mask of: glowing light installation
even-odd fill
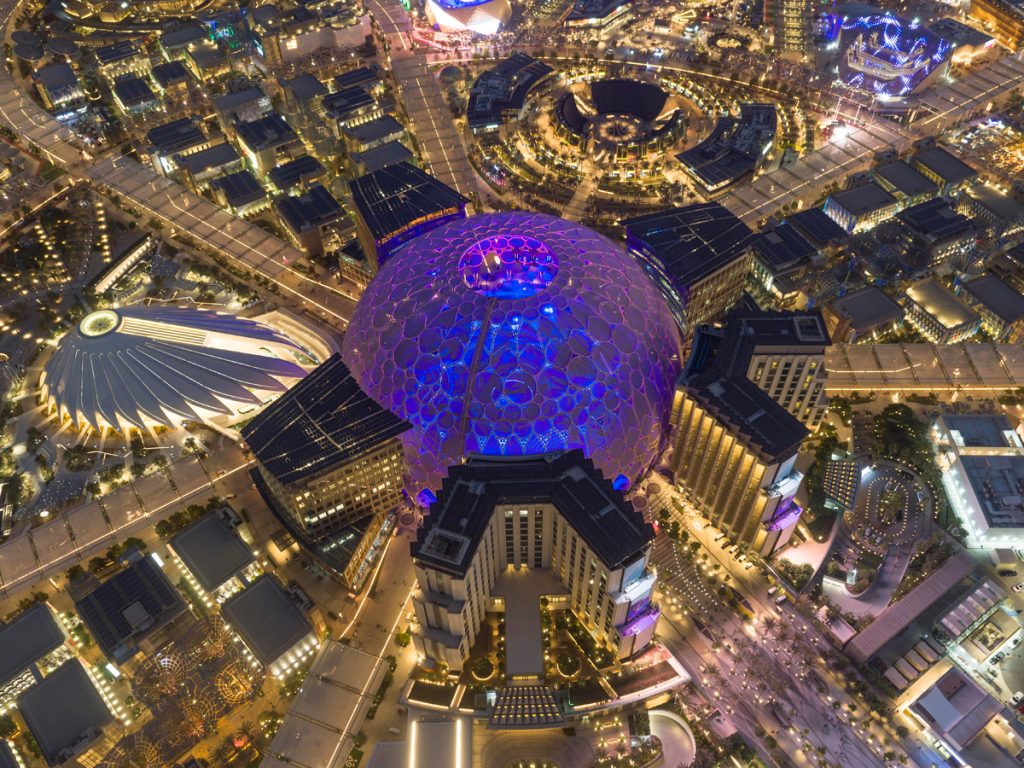
[[[839,61],[839,75],[843,82],[854,88],[872,93],[878,96],[896,98],[905,96],[922,87],[951,57],[953,49],[949,42],[934,35],[916,21],[909,22],[887,13],[860,17],[844,20],[841,31],[842,49]]]
[[[547,215],[519,212],[482,215],[449,223],[406,244],[391,257],[365,291],[346,334],[344,358],[366,393],[412,424],[405,449],[410,475],[407,489],[428,504],[447,469],[468,454],[527,455],[581,447],[604,474],[626,488],[654,462],[662,445],[679,365],[680,341],[667,303],[641,268],[619,247],[585,227]]]
[[[487,36],[495,34],[511,18],[512,12],[509,0],[426,0],[425,9],[428,17],[442,32],[457,32],[468,31]]]

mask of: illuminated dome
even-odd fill
[[[647,469],[659,454],[679,366],[679,338],[668,305],[642,269],[619,247],[585,227],[547,215],[520,212],[481,215],[452,222],[408,242],[387,262],[362,295],[345,337],[344,359],[368,395],[415,426],[405,435],[410,489],[422,502],[429,501],[448,468],[467,454],[527,455],[581,447],[605,476],[625,488]]]
[[[425,0],[425,9],[429,20],[444,32],[456,32],[469,31],[482,35],[493,35],[511,18],[512,10],[509,0]]]
[[[40,381],[43,397],[62,419],[69,418],[78,426],[121,429],[179,425],[184,421],[230,420],[252,411],[306,375],[326,349],[324,343],[299,321],[275,313],[288,332],[254,320],[192,308],[131,306],[123,309],[94,311],[81,320],[78,327],[63,337],[46,365]]]

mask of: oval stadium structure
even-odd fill
[[[133,306],[92,312],[62,338],[43,371],[40,382],[43,397],[62,420],[68,418],[77,426],[121,430],[179,425],[185,420],[204,422],[216,419],[226,423],[255,409],[293,384],[317,364],[312,353],[289,335],[263,323],[226,314],[190,308]]]
[[[511,18],[512,10],[509,0],[425,0],[425,9],[429,20],[443,32],[447,33],[469,31],[482,35],[494,35]]]
[[[343,353],[347,364],[370,397],[414,425],[405,436],[409,492],[427,504],[449,468],[470,454],[529,455],[581,447],[601,471],[624,489],[650,467],[661,449],[679,366],[680,340],[667,303],[639,265],[610,240],[578,224],[541,214],[515,212],[481,215],[452,222],[409,242],[392,256],[364,292],[347,331]]]

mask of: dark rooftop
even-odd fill
[[[807,262],[817,254],[817,248],[794,227],[783,222],[763,232],[756,234],[752,237],[751,244],[761,261],[774,272],[781,272],[795,267]]]
[[[700,143],[678,154],[677,159],[707,188],[713,190],[729,184],[754,171],[774,141],[777,125],[777,114],[773,104],[742,104],[740,117],[725,116],[719,119],[711,133]]]
[[[410,425],[379,405],[360,388],[339,354],[335,354],[309,374],[289,391],[266,408],[243,428],[243,438],[261,465],[281,483],[287,485],[351,460],[410,429]]]
[[[94,54],[97,60],[102,66],[131,58],[139,54],[139,48],[134,42],[128,41],[119,41],[95,49]]]
[[[451,467],[412,548],[413,558],[430,566],[463,577],[497,505],[551,502],[610,570],[619,567],[638,557],[654,537],[653,528],[579,450],[526,457],[471,456],[464,464]]]
[[[166,88],[178,83],[190,81],[191,77],[190,72],[180,60],[175,60],[152,67],[152,74],[157,83],[162,87]]]
[[[325,96],[322,101],[324,112],[336,118],[343,118],[353,111],[375,104],[373,97],[361,87],[353,86]]]
[[[257,179],[248,170],[242,170],[211,181],[211,187],[222,190],[228,204],[235,208],[255,202],[266,197],[266,193]]]
[[[229,598],[221,607],[221,612],[226,621],[239,635],[256,658],[264,665],[270,665],[313,630],[311,625],[276,578],[268,574],[256,580],[253,584]]]
[[[898,192],[908,197],[914,197],[937,192],[937,185],[903,160],[898,160],[875,168],[872,172],[882,186],[891,192]]]
[[[122,106],[128,108],[156,101],[156,97],[149,85],[146,81],[138,77],[129,77],[117,81],[113,88],[115,96]]]
[[[861,186],[839,191],[830,195],[831,199],[846,211],[855,216],[866,214],[897,203],[896,198],[875,182],[870,182]]]
[[[163,47],[171,49],[185,46],[191,43],[206,39],[207,35],[206,29],[199,22],[188,22],[163,31],[160,35],[160,42]]]
[[[955,211],[944,198],[936,198],[903,210],[896,215],[897,219],[913,233],[929,241],[941,241],[967,233],[973,229],[973,225],[969,218]]]
[[[324,175],[326,169],[315,157],[304,155],[271,170],[268,175],[270,181],[280,190],[286,190],[300,183],[308,183]]]
[[[297,140],[297,134],[280,114],[272,113],[252,121],[244,121],[236,123],[235,128],[239,140],[243,142],[251,149],[257,152],[290,143]]]
[[[72,659],[18,697],[17,706],[48,764],[54,766],[65,762],[76,750],[79,745],[99,735],[103,727],[114,719],[80,660]]]
[[[70,65],[64,62],[50,64],[36,70],[33,74],[33,79],[44,87],[47,91],[54,93],[75,86],[78,81],[73,69]]]
[[[206,137],[193,118],[186,117],[152,128],[147,134],[147,140],[154,150],[165,155],[170,155],[194,147],[207,141]]]
[[[321,184],[314,184],[301,196],[283,196],[274,201],[274,205],[285,224],[291,228],[293,232],[301,233],[328,224],[341,218],[343,214],[341,206]]]
[[[830,217],[820,208],[810,208],[787,217],[786,222],[792,225],[808,238],[811,242],[819,247],[823,247],[831,243],[844,239],[847,235],[844,229]]]
[[[110,658],[121,660],[134,654],[136,641],[166,624],[185,611],[184,603],[151,556],[145,556],[135,561],[75,602],[77,611],[101,649]]]
[[[391,115],[384,116],[346,129],[345,134],[358,142],[365,143],[378,141],[386,137],[401,133],[404,129],[401,123]]]
[[[204,589],[210,591],[219,587],[254,561],[254,556],[235,531],[218,513],[207,515],[169,540],[169,545]]]
[[[16,756],[13,750],[12,743],[6,739],[0,739],[0,768],[23,768],[22,764]]]
[[[368,173],[393,165],[413,160],[413,153],[400,142],[396,140],[357,154],[353,156]]]
[[[903,315],[903,309],[897,302],[876,286],[868,286],[833,301],[829,308],[837,314],[849,320],[851,327],[855,329],[866,330],[884,323],[900,319]]]
[[[268,98],[263,90],[255,86],[245,88],[214,96],[212,98],[215,109],[226,114],[231,114],[233,110],[246,105],[259,102]]]
[[[468,200],[456,191],[412,164],[403,162],[380,169],[353,180],[351,186],[354,206],[366,224],[376,242],[381,243],[409,229],[413,224],[446,211],[457,209],[461,212]]]
[[[176,157],[179,166],[194,174],[233,163],[240,159],[233,146],[225,142],[191,154]]]
[[[380,75],[372,69],[364,66],[336,76],[334,80],[335,89],[339,91],[356,86],[373,85],[381,80]]]
[[[956,184],[973,179],[978,175],[971,166],[941,147],[917,152],[911,160],[912,165],[920,165],[936,174],[948,184]]]
[[[299,102],[309,101],[327,94],[328,90],[324,84],[317,78],[313,75],[308,73],[303,73],[292,79],[287,81],[286,88],[294,99]]]
[[[752,235],[751,231],[740,219],[719,203],[711,202],[676,208],[623,221],[626,229],[627,246],[657,259],[677,290],[686,288],[740,258],[749,246]]]
[[[808,432],[802,423],[746,376],[752,355],[766,348],[780,350],[806,348],[815,353],[821,353],[831,343],[824,322],[817,312],[760,311],[738,310],[728,314],[723,328],[701,327],[680,381],[690,395],[741,436],[745,445],[768,462],[782,460],[796,452]]]
[[[475,128],[499,125],[504,110],[517,110],[522,107],[530,90],[553,71],[549,65],[520,52],[516,52],[480,75],[471,86],[467,108],[467,119],[470,127]]]
[[[3,652],[0,656],[0,687],[57,648],[65,641],[65,637],[50,608],[45,604],[37,604],[19,614],[9,623],[0,625],[0,648]]]
[[[976,302],[983,306],[1007,323],[1012,323],[1024,317],[1024,297],[1015,289],[994,274],[988,273],[981,277],[961,284],[961,290]]]

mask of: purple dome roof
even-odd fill
[[[417,238],[392,255],[364,292],[346,333],[343,357],[365,391],[378,402],[414,425],[405,437],[409,492],[428,501],[448,469],[468,454],[527,455],[580,447],[607,477],[626,487],[648,469],[661,450],[679,365],[680,341],[668,304],[640,266],[620,247],[583,226],[543,214],[518,212],[481,215],[452,222]]]

